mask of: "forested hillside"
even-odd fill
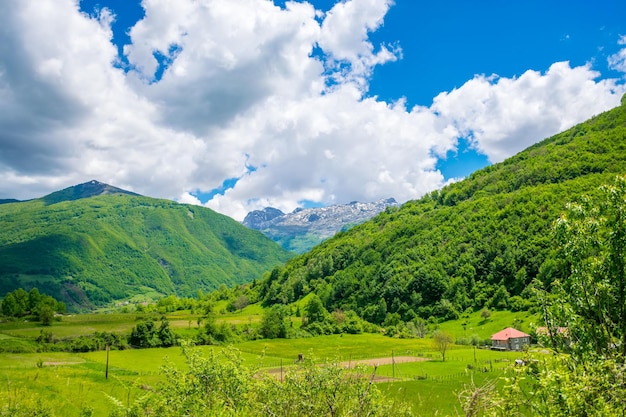
[[[467,309],[493,308],[526,309],[529,302],[528,285],[535,277],[548,283],[563,274],[557,267],[550,235],[552,224],[570,201],[580,200],[583,194],[594,195],[601,184],[612,183],[615,176],[626,172],[626,104],[624,98],[621,106],[541,142],[507,160],[476,172],[466,179],[408,203],[397,209],[388,209],[370,221],[338,235],[267,275],[259,288],[266,304],[291,302],[311,292],[317,293],[327,309],[353,310],[367,320],[379,324],[391,317],[408,321],[416,316],[451,318],[457,317]]]
[[[20,287],[28,289],[35,287],[41,291],[65,302],[69,309],[94,306],[139,294],[156,297],[171,294],[182,296],[195,295],[198,290],[213,290],[222,284],[231,285],[248,282],[288,259],[291,255],[261,234],[209,209],[139,196],[128,193],[108,194],[117,191],[105,188],[102,195],[87,198],[72,187],[39,200],[0,204],[0,295]]]

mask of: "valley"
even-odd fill
[[[623,384],[626,349],[626,214],[626,103],[541,142],[508,159],[398,207],[388,207],[373,218],[338,233],[299,256],[286,251],[264,235],[205,208],[144,197],[92,181],[35,200],[0,203],[0,270],[3,318],[0,324],[0,372],[8,387],[0,393],[0,416],[36,413],[51,416],[212,415],[345,415],[357,410],[369,415],[471,415],[504,416],[514,412],[545,416],[616,415],[623,410]],[[492,350],[492,336],[509,327],[520,331],[525,341],[518,352]]]

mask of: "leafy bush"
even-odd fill
[[[308,359],[287,370],[282,381],[271,375],[246,366],[238,351],[232,348],[209,351],[205,358],[198,350],[183,345],[183,353],[188,364],[182,369],[169,364],[161,369],[164,377],[157,394],[148,394],[129,406],[113,398],[113,409],[109,416],[157,415],[164,417],[184,416],[195,417],[214,415],[225,416],[275,416],[279,417],[324,416],[410,416],[410,409],[402,403],[387,401],[373,382],[374,374],[367,373],[364,368],[346,369],[335,362],[319,366]]]
[[[153,319],[142,320],[132,329],[127,342],[132,346],[141,348],[160,347],[167,347],[175,345],[177,342],[177,338],[170,328],[168,320],[163,316],[159,327],[156,326],[156,321]]]

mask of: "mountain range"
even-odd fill
[[[262,276],[263,272],[286,261],[292,255],[261,234],[242,225],[230,218],[206,208],[146,197],[93,180],[33,200],[17,202],[5,202],[0,208],[0,295],[20,287],[27,289],[34,287],[66,303],[70,310],[88,309],[117,300],[158,298],[165,295],[194,296],[199,290],[210,291],[224,284],[229,286],[249,282]]]
[[[243,225],[262,232],[271,239],[279,243],[284,249],[300,253],[306,252],[316,245],[331,237],[336,233],[368,220],[389,207],[395,207],[399,206],[395,199],[389,198],[369,203],[362,203],[354,201],[347,204],[315,208],[299,208],[290,213],[285,214],[281,210],[271,207],[250,212],[243,221]]]
[[[193,297],[198,291],[250,282],[264,304],[288,304],[315,292],[328,310],[351,310],[373,323],[388,325],[418,317],[456,318],[467,311],[485,308],[525,309],[531,305],[530,282],[537,281],[548,289],[553,281],[562,277],[562,261],[555,256],[552,226],[567,203],[598,194],[598,188],[626,172],[626,95],[622,105],[536,144],[505,161],[474,172],[469,177],[399,206],[389,199],[380,204],[389,204],[371,219],[337,232],[309,251],[295,257],[266,236],[210,209],[137,195],[93,180],[37,199],[22,202],[3,200],[0,208],[0,295],[19,287],[37,289],[67,303],[70,309],[87,309],[116,300],[155,298],[169,294]],[[273,208],[249,214],[247,224],[267,231],[272,225],[305,230],[304,224],[315,224],[331,235],[330,218],[323,209],[298,210],[288,216]],[[358,212],[370,213],[360,202],[326,209],[328,213],[351,210],[355,220]]]

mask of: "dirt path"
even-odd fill
[[[362,364],[368,366],[374,366],[387,365],[395,363],[395,364],[415,362],[420,362],[429,360],[428,358],[409,356],[395,356],[393,357],[387,357],[368,359],[355,360],[350,362],[341,362],[340,365],[344,367],[352,367],[358,364]]]
[[[339,362],[339,365],[344,368],[353,368],[357,365],[375,366],[405,363],[426,361],[431,360],[428,358],[409,356],[396,356],[392,357],[386,357]],[[262,372],[269,374],[273,377],[279,378],[282,373],[287,371],[288,367],[282,368],[272,368],[263,370]],[[387,382],[392,381],[395,379],[388,377],[376,375],[373,379],[376,382]]]
[[[49,361],[41,363],[44,366],[64,366],[75,365],[83,363],[84,362],[78,362],[60,361]]]

